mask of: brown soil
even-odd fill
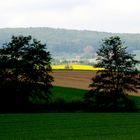
[[[94,71],[78,71],[68,70],[70,71],[66,70],[57,70],[52,72],[52,77],[53,75],[54,79],[53,85],[67,87],[77,88],[81,89],[85,89],[89,90],[90,88],[89,89],[89,85],[92,81],[91,80],[94,75],[95,77],[96,72]],[[132,93],[132,95],[140,96],[140,89],[138,93]]]
[[[91,71],[75,71],[69,70],[71,71],[63,70],[55,70],[57,71],[53,71],[52,76],[53,74],[54,80],[53,84],[58,86],[69,87],[84,89],[89,89],[89,84],[91,83],[91,79],[95,74],[95,72]]]

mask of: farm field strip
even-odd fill
[[[0,114],[0,139],[3,140],[27,140],[25,139],[32,140],[67,140],[127,140],[139,140],[140,138],[140,132],[139,134],[140,126],[140,113],[46,113],[38,114],[40,113],[36,114]]]
[[[96,73],[96,71],[83,71],[67,70],[53,70],[52,75],[54,78],[54,80],[53,85],[65,87],[69,87],[81,89],[85,89],[89,90],[89,88],[90,90],[89,85],[91,82],[92,77],[94,77]],[[131,93],[131,95],[140,96],[140,91],[139,89],[138,93]]]
[[[65,64],[61,65],[53,65],[51,66],[53,70],[69,70],[67,69],[76,70],[93,70],[91,71],[98,70],[104,70],[104,68],[94,67],[90,65],[86,65],[76,64]]]
[[[72,77],[74,76],[69,76],[65,77],[64,75],[58,76],[56,74],[55,78],[60,79],[66,79],[66,78],[70,80],[80,80],[78,81],[83,80],[87,80],[87,78],[85,77],[78,77],[76,76]]]
[[[95,75],[95,71],[81,71],[65,70],[56,70],[55,72],[55,69],[52,73],[53,78],[54,76],[54,80],[53,84],[58,86],[69,87],[78,88],[85,89],[89,89],[89,85],[91,82],[91,78]]]

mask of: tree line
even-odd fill
[[[51,88],[53,88],[52,83],[54,79],[51,75],[51,56],[50,52],[46,48],[46,44],[43,44],[39,41],[31,36],[12,36],[11,41],[8,43],[4,44],[0,50],[0,112],[13,111],[36,111],[47,110],[51,111],[55,110],[60,111],[62,108],[67,111],[71,108],[70,110],[95,111],[131,111],[136,109],[133,101],[128,98],[128,94],[131,92],[137,92],[140,84],[139,72],[135,66],[140,63],[139,61],[135,59],[134,55],[128,52],[127,53],[127,48],[121,40],[119,36],[113,36],[106,38],[102,40],[101,48],[97,52],[97,66],[105,68],[105,71],[97,71],[96,76],[92,78],[92,83],[90,84],[91,90],[84,94],[83,101],[81,101],[64,104],[61,102],[58,104],[52,104],[52,97]]]

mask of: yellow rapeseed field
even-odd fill
[[[66,69],[73,70],[104,70],[104,68],[95,67],[87,65],[73,64],[67,64],[63,65],[52,65],[52,69],[55,70],[68,70]]]

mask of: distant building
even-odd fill
[[[86,60],[90,63],[96,63],[96,58],[90,58],[92,59],[88,59]]]

